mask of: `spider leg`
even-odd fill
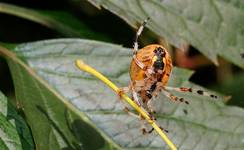
[[[138,115],[133,112],[131,112],[129,108],[125,106],[123,110],[124,111],[127,113],[129,113],[127,114],[138,119],[141,119],[140,115]]]
[[[120,99],[120,101],[123,105],[124,106],[123,111],[127,113],[129,115],[138,119],[142,118],[139,116],[141,115],[135,114],[135,113],[130,111],[130,110],[127,106],[126,102]],[[118,92],[117,92],[120,97],[121,97],[121,95],[125,92],[129,92],[130,90],[130,88],[128,87],[124,87],[120,88]]]
[[[138,39],[141,34],[143,30],[146,25],[146,24],[149,19],[148,17],[142,24],[139,28],[136,34],[134,43],[133,48],[133,59],[134,59],[136,64],[142,69],[146,68],[145,67],[145,66],[142,62],[138,60],[136,56],[138,49],[139,45],[138,47]]]
[[[127,114],[128,112],[128,116],[129,115],[136,118],[140,120],[141,126],[141,131],[143,135],[152,133],[154,130],[154,128],[152,128],[149,130],[148,131],[145,125],[147,122],[143,122],[145,121],[143,117],[141,116],[143,115],[138,114],[140,115],[135,114],[135,113],[130,111],[128,107],[124,107],[123,111],[124,110]],[[168,133],[168,131],[164,129],[161,127],[160,127],[162,130]]]
[[[138,39],[141,34],[143,30],[146,25],[147,21],[151,18],[148,18],[144,20],[144,21],[139,28],[136,34],[134,44],[133,50],[133,54],[136,54],[138,50]]]
[[[182,87],[179,88],[175,87],[167,87],[165,86],[164,88],[171,91],[184,92],[195,93],[196,94],[205,96],[217,99],[217,96],[204,91],[190,88]]]
[[[144,134],[149,134],[153,132],[154,130],[154,128],[152,128],[149,130],[146,129],[145,125],[143,125],[141,129],[142,133],[142,134],[146,135]],[[160,126],[159,127],[160,129],[165,132],[168,133],[169,131]]]
[[[153,107],[152,104],[152,102],[153,98],[152,98],[148,101],[147,102],[145,106],[144,104],[145,109],[148,111],[149,115],[152,120],[157,120],[155,116],[154,115],[156,112]]]
[[[136,64],[143,70],[144,70],[145,66],[142,62],[138,60],[135,54],[133,54],[133,58]]]
[[[149,130],[147,130],[146,124],[148,123],[146,122],[142,122],[145,120],[141,120],[141,131],[143,135],[152,133],[154,129],[155,128],[150,127],[152,128]],[[142,119],[143,119],[143,118],[142,117]]]
[[[129,114],[127,115],[129,115],[138,119],[140,119],[141,123],[141,128],[142,134],[149,134],[153,132],[154,130],[154,128],[152,128],[149,130],[147,130],[145,126],[145,122],[142,122],[145,120],[140,113],[139,115],[138,115],[133,112],[130,111],[128,107],[125,106],[123,110]],[[150,116],[152,120],[156,120],[156,119],[153,115],[152,117],[152,113],[156,112],[152,109],[150,101],[148,101],[147,106],[146,104],[147,108],[142,107],[142,103],[141,102],[138,97],[136,92],[135,91],[134,92],[132,87],[132,90],[135,95],[133,95],[133,100],[135,101],[139,100],[138,101],[141,105],[139,105],[141,108],[142,109],[146,112],[147,112],[149,116]],[[168,133],[168,130],[163,129],[165,128],[160,127],[164,132]],[[138,100],[135,100],[136,99]]]
[[[120,87],[117,92],[118,96],[121,97],[123,95],[121,94],[127,93],[131,91],[131,88],[129,87]]]
[[[185,102],[183,103],[188,104],[190,103],[183,98],[180,98],[174,95],[169,91],[164,88],[163,87],[162,92],[163,94],[171,100],[175,102]]]
[[[126,87],[120,87],[117,92],[117,93],[119,96],[120,98],[122,95],[122,94],[131,92],[133,87],[133,85],[131,81],[130,81],[129,85]]]
[[[124,87],[120,88],[117,92],[117,93],[121,98],[121,96],[123,93],[132,91],[132,100],[142,109],[150,115],[150,113],[146,110],[144,109],[143,104],[139,98],[135,89],[134,85],[132,83],[131,81],[128,87]],[[137,115],[136,114],[129,111],[128,107],[124,106],[126,107],[124,107],[124,111],[128,113],[130,115],[135,116],[139,116]],[[137,84],[141,83],[139,82],[141,81],[137,81]],[[121,101],[125,104],[123,105],[125,105],[127,104],[123,101]],[[138,118],[142,118],[141,116]]]
[[[146,123],[145,121],[144,123],[144,118],[140,115],[138,115],[133,112],[131,112],[129,108],[125,106],[123,110],[125,112],[129,115],[137,119],[139,119],[141,126],[141,130],[142,134],[145,134],[143,135],[148,134],[149,134],[153,132],[154,130],[154,128],[152,128],[149,130],[147,130],[145,125]]]
[[[149,134],[153,132],[154,130],[154,128],[152,128],[149,130],[147,130],[145,124],[148,123],[143,121],[145,121],[141,114],[138,115],[133,112],[130,111],[128,107],[125,106],[123,110],[124,111],[129,115],[140,120],[141,126],[141,128],[142,134],[146,135],[144,134]],[[167,132],[169,131],[165,130],[161,127],[160,127],[163,131]],[[143,109],[145,108],[140,107]],[[150,116],[150,113],[149,114]]]
[[[119,96],[120,98],[122,94],[127,93],[131,91],[134,92],[132,84],[130,83],[128,87],[123,87],[119,88],[119,91],[118,89],[117,93]],[[130,110],[126,105],[126,104],[122,99],[121,103],[122,102],[124,106],[123,112],[124,111],[129,114],[129,115],[139,119],[142,118],[140,116],[130,111]],[[137,96],[136,94],[136,99],[138,99]],[[133,98],[134,100],[134,95]]]
[[[132,89],[132,97],[133,101],[135,101],[136,102],[138,106],[142,106],[142,103],[137,94],[135,90],[134,89],[133,87]]]
[[[142,125],[141,130],[143,135],[152,133],[154,130],[154,128],[152,128],[149,130],[146,129],[145,125]]]
[[[148,109],[151,114],[155,114],[156,112],[153,107],[152,102],[154,99],[153,97],[151,100],[147,102]]]

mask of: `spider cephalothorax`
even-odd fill
[[[155,56],[153,58],[153,63],[154,71],[162,70],[163,72],[164,66],[165,52],[165,50],[160,47],[158,47],[154,50]]]

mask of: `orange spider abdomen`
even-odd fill
[[[163,74],[162,74],[160,82],[163,84],[161,85],[166,85],[169,79],[170,74],[172,69],[172,64],[171,57],[166,49],[161,45],[156,44],[153,44],[146,46],[138,51],[136,55],[136,58],[145,65],[145,68],[143,69],[140,68],[136,63],[134,59],[132,61],[130,67],[130,77],[132,82],[137,81],[142,81],[147,77],[145,73],[146,69],[153,65],[153,61],[152,60],[155,55],[154,50],[160,47],[161,48],[165,51],[165,54],[163,63],[164,68],[163,69]]]

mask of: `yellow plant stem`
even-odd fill
[[[162,138],[171,149],[172,150],[177,150],[176,146],[175,146],[167,136],[156,123],[155,121],[151,119],[146,111],[145,111],[140,107],[132,100],[125,94],[123,93],[122,92],[121,97],[129,103],[138,113],[142,115],[155,130]],[[87,72],[93,75],[102,81],[107,85],[113,90],[117,93],[119,93],[121,90],[113,83],[107,78],[103,75],[90,66],[86,64],[81,60],[76,60],[76,65],[79,69]]]

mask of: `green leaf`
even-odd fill
[[[131,61],[131,49],[123,48],[119,46],[95,41],[75,39],[61,39],[57,40],[50,40],[18,45],[14,50],[15,55],[11,52],[0,48],[0,50],[7,58],[12,74],[16,91],[17,98],[22,102],[27,119],[31,127],[35,141],[38,146],[44,146],[39,149],[46,149],[52,146],[61,148],[66,147],[83,146],[92,149],[90,146],[99,144],[103,147],[117,147],[117,144],[124,148],[130,149],[134,148],[139,149],[159,149],[167,147],[160,137],[155,133],[143,136],[140,130],[141,121],[123,112],[124,105],[120,101],[118,96],[102,83],[92,76],[77,69],[74,64],[75,59],[82,59],[87,63],[94,67],[107,76],[119,86],[127,86],[129,79],[128,69]],[[160,125],[169,131],[168,135],[173,142],[181,149],[243,149],[244,145],[243,141],[244,137],[244,110],[237,107],[228,107],[224,105],[222,97],[217,100],[193,94],[174,93],[190,101],[190,105],[174,103],[167,98],[161,95],[152,103],[157,112],[157,120]],[[201,88],[201,87],[190,84],[188,79],[192,72],[184,69],[174,68],[169,85],[174,86],[184,86]],[[98,138],[103,144],[93,139]],[[71,130],[74,128],[79,128],[79,130]],[[146,126],[150,129],[150,125]]]
[[[91,39],[95,39],[105,41],[112,41],[106,36],[93,31],[87,26],[71,14],[69,12],[61,11],[41,10],[35,10],[22,7],[9,4],[3,3],[0,2],[0,13],[5,13],[11,15],[12,15],[26,19],[35,22],[52,29],[57,31],[58,32],[62,35],[68,37],[78,37]]]
[[[111,140],[92,124],[85,114],[79,111],[59,94],[44,81],[38,76],[35,73],[30,67],[25,64],[19,59],[11,52],[4,48],[1,48],[0,53],[7,56],[7,60],[13,77],[16,94],[16,99],[20,101],[21,105],[23,106],[23,110],[26,116],[27,121],[30,125],[34,139],[36,147],[36,149],[103,149],[114,149],[118,146],[111,141]],[[94,145],[92,140],[97,141]]]
[[[226,59],[239,66],[244,68],[244,62],[242,59],[240,54],[244,52],[244,25],[243,27],[244,19],[244,5],[242,0],[228,1],[230,0],[190,0],[186,1],[174,0],[133,0],[135,1],[127,0],[87,0],[99,8],[102,7],[109,10],[115,14],[122,18],[132,26],[134,27],[148,17],[152,18],[148,23],[147,27],[160,36],[165,38],[170,43],[177,47],[182,48],[187,43],[189,43],[200,50],[205,56],[217,64],[217,55],[221,56]]]
[[[8,149],[30,149],[28,150],[34,149],[34,145],[32,139],[32,137],[28,128],[22,117],[18,115],[14,107],[13,106],[1,92],[0,93],[0,148],[1,150]]]

